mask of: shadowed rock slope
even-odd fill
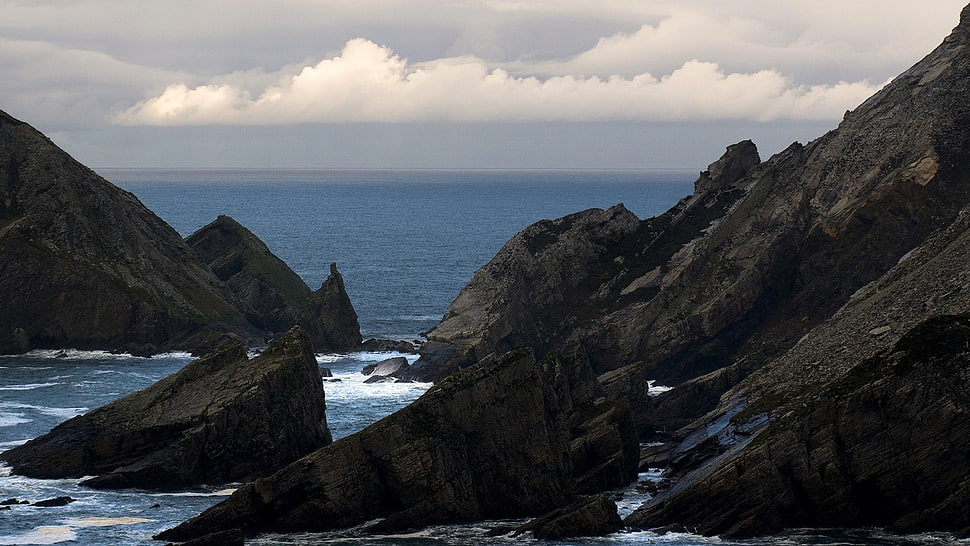
[[[164,540],[184,541],[222,530],[239,529],[246,533],[320,531],[348,527],[381,518],[371,529],[375,531],[394,531],[441,523],[537,515],[569,503],[577,494],[624,484],[635,475],[638,452],[636,434],[628,405],[606,402],[584,358],[549,357],[537,363],[531,351],[523,349],[445,379],[409,406],[363,430],[311,454],[270,476],[245,486],[222,503],[158,537]]]
[[[185,241],[220,280],[224,281],[232,292],[250,309],[246,317],[258,327],[271,332],[282,332],[294,325],[297,312],[310,296],[311,291],[302,279],[268,249],[265,243],[246,228],[228,216],[220,215],[216,220],[187,237]]]
[[[209,347],[227,331],[247,336],[255,333],[222,283],[196,257],[173,229],[143,206],[133,195],[116,187],[73,159],[33,128],[0,111],[0,255],[0,352],[20,352],[28,349],[66,347],[107,349],[149,353],[171,348],[192,349]]]
[[[761,164],[751,142],[735,144],[695,182],[695,193],[661,216],[640,221],[619,205],[608,210],[591,210],[531,226],[509,241],[491,262],[478,271],[452,304],[442,322],[431,331],[413,373],[418,377],[435,380],[489,354],[528,344],[542,351],[583,349],[599,375],[617,370],[640,379],[619,381],[637,401],[642,428],[649,429],[655,405],[683,394],[672,391],[657,401],[643,400],[636,387],[646,378],[673,385],[724,369],[714,380],[690,387],[705,392],[702,404],[680,398],[675,422],[708,412],[725,389],[790,349],[800,338],[834,314],[859,289],[881,276],[935,231],[948,227],[970,198],[970,107],[967,101],[970,73],[966,50],[967,23],[963,22],[940,48],[845,117],[838,128],[804,146],[797,143]]]
[[[245,345],[232,343],[186,365],[183,369],[147,388],[58,425],[47,434],[0,454],[0,459],[10,465],[14,473],[39,478],[95,476],[82,484],[102,488],[128,488],[172,489],[195,485],[250,480],[270,473],[331,441],[326,421],[324,394],[318,367],[305,334],[296,327],[254,359],[247,358]]]

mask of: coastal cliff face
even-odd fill
[[[272,343],[261,355],[248,359],[245,346],[233,342],[185,366],[182,370],[142,390],[60,424],[49,433],[0,454],[0,459],[10,465],[14,473],[39,478],[95,476],[82,484],[99,488],[128,488],[171,489],[248,480],[267,475],[305,454],[332,442],[325,415],[326,405],[318,368],[306,335],[298,327]]]
[[[273,475],[243,487],[227,500],[157,538],[182,541],[233,528],[245,533],[315,531],[343,528],[378,519],[371,531],[390,532],[433,524],[536,515],[569,504],[579,491],[619,486],[635,476],[638,452],[636,435],[629,407],[601,400],[601,390],[584,359],[549,357],[537,363],[531,350],[519,350],[441,381],[411,405],[361,431],[313,453]]]
[[[185,241],[218,278],[224,282],[235,296],[248,307],[247,317],[254,325],[271,332],[282,332],[294,325],[297,312],[308,299],[311,291],[304,281],[281,260],[273,254],[264,243],[246,228],[228,216],[221,215],[216,220],[187,237]]]
[[[878,278],[935,231],[946,228],[968,201],[968,84],[964,23],[939,49],[848,115],[837,129],[806,145],[796,144],[762,163],[750,141],[734,145],[695,182],[695,193],[661,216],[640,221],[619,206],[606,211],[594,210],[535,224],[513,238],[472,280],[451,305],[443,321],[431,331],[414,372],[417,377],[436,379],[491,353],[526,342],[538,350],[583,350],[599,374],[634,365],[641,377],[672,386],[734,365],[737,372],[707,399],[715,401],[724,389],[788,350],[807,333],[833,315],[859,289]],[[695,417],[712,408],[706,404],[686,409]]]
[[[190,349],[209,346],[229,331],[248,337],[256,332],[239,310],[223,284],[201,263],[173,229],[143,206],[133,195],[116,187],[71,158],[33,128],[0,111],[0,251],[5,259],[0,261],[0,351],[17,353],[30,348],[72,347],[123,350],[139,353],[175,348]]]

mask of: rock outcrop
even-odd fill
[[[805,145],[796,143],[763,163],[749,141],[734,145],[695,182],[695,193],[661,216],[641,221],[621,207],[590,211],[532,225],[509,241],[489,264],[480,269],[451,305],[443,321],[431,331],[413,370],[414,377],[434,380],[487,355],[527,344],[538,351],[583,349],[598,375],[633,366],[642,381],[622,381],[632,389],[627,395],[662,429],[686,422],[713,409],[723,391],[792,348],[806,334],[833,315],[860,289],[878,278],[933,233],[950,225],[969,201],[970,115],[966,101],[970,78],[964,23],[939,49],[844,118],[838,128]],[[676,400],[678,413],[638,396],[643,379],[675,386],[733,365],[735,371],[699,386],[704,399],[669,394],[663,400]],[[651,423],[641,419],[644,432]]]
[[[383,533],[433,524],[536,515],[569,504],[586,484],[618,486],[635,476],[638,448],[629,408],[605,401],[585,359],[550,356],[536,363],[531,350],[522,349],[442,380],[411,405],[355,434],[342,439],[295,462],[274,475],[242,487],[227,500],[183,524],[160,535],[159,539],[182,541],[218,531],[239,529],[248,534],[276,531],[288,532],[338,529],[380,519],[370,530]]]
[[[376,363],[364,366],[361,373],[369,376],[388,377],[397,378],[403,376],[409,369],[409,363],[405,357],[393,357]]]
[[[0,459],[10,465],[15,473],[37,478],[94,477],[82,483],[91,487],[170,489],[197,485],[249,480],[265,475],[332,441],[326,421],[324,393],[317,365],[306,335],[296,327],[257,356],[248,359],[246,346],[238,343],[227,344],[150,387],[62,423],[47,434],[0,454]]]
[[[198,349],[210,347],[228,331],[248,337],[259,332],[248,323],[223,283],[201,264],[175,231],[147,209],[131,194],[116,187],[70,157],[32,127],[0,111],[0,255],[0,343],[0,352],[21,352],[30,348],[56,348],[65,347],[118,350],[147,353],[168,349]]]
[[[281,260],[271,252],[265,243],[240,224],[228,216],[220,215],[216,220],[187,237],[185,241],[221,281],[225,282],[234,295],[247,306],[246,317],[255,325],[270,332],[284,332],[294,325],[297,313],[310,296],[311,291],[304,281]]]
[[[330,274],[318,290],[312,293],[306,301],[296,317],[296,323],[306,331],[316,352],[339,352],[359,349],[363,341],[356,312],[345,289],[343,278],[337,269],[336,264],[330,264]]]

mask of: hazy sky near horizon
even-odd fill
[[[811,2],[748,0],[451,0],[232,0],[0,0],[0,108],[40,129],[83,162],[94,167],[148,167],[699,168],[712,161],[732,142],[752,137],[765,158],[795,140],[808,141],[837,124],[841,116],[930,51],[955,27],[966,0],[933,0],[932,5],[905,0],[818,0]]]

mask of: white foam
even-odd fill
[[[0,409],[5,410],[21,410],[25,409],[35,411],[41,414],[65,420],[82,414],[88,411],[89,408],[82,407],[70,408],[51,407],[41,406],[11,402],[0,402]],[[10,413],[6,415],[16,415],[23,416],[23,413]],[[0,413],[1,417],[5,413]]]
[[[657,396],[663,393],[673,389],[674,387],[665,386],[661,385],[656,385],[654,380],[650,380],[652,381],[648,381],[648,396]]]
[[[44,388],[58,385],[61,383],[38,383],[34,384],[8,385],[0,387],[0,391],[19,391],[32,390],[40,388]]]
[[[26,533],[19,535],[12,535],[0,536],[0,545],[23,545],[46,544],[55,544],[63,542],[75,541],[78,537],[70,526],[59,525],[57,526],[41,526]]]
[[[70,518],[66,520],[71,526],[84,528],[87,527],[104,527],[120,525],[132,525],[142,523],[149,523],[157,521],[155,520],[132,517],[88,517],[84,518]]]
[[[25,418],[23,413],[16,413],[0,412],[0,427],[9,427],[31,422],[33,420]]]

